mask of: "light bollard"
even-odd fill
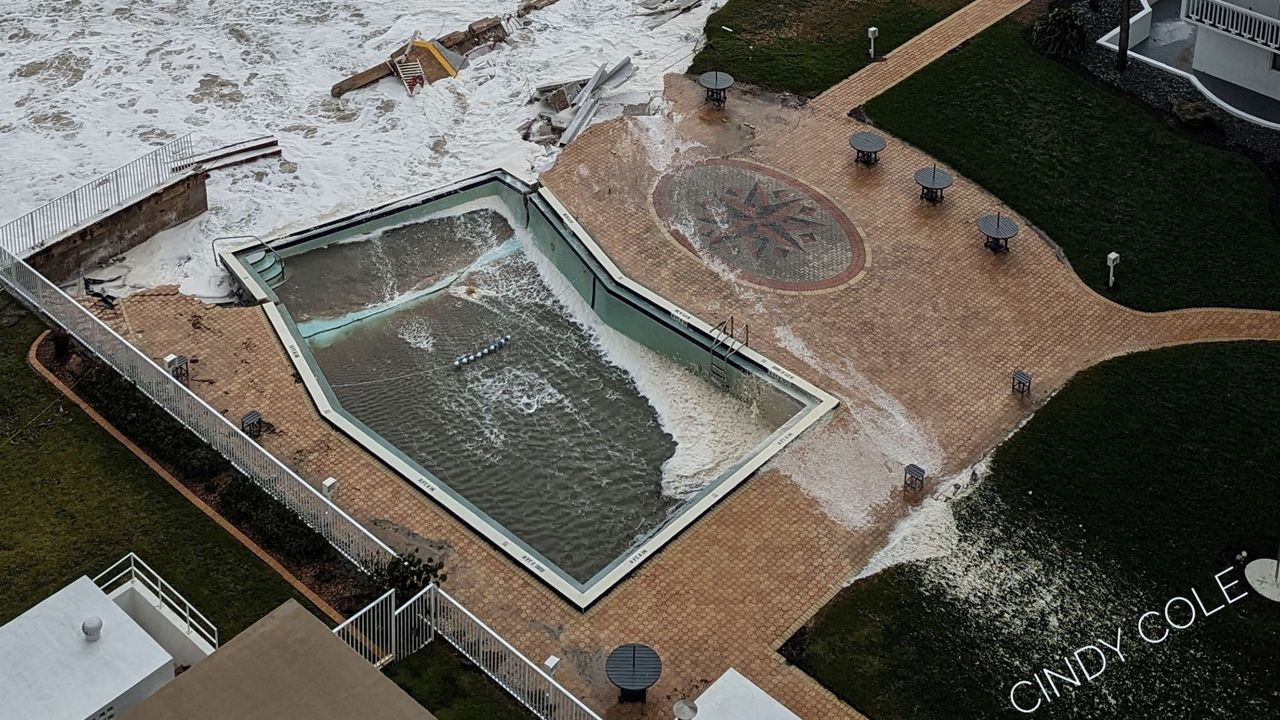
[[[1108,288],[1113,288],[1115,284],[1115,269],[1120,261],[1120,254],[1115,251],[1108,253],[1106,260],[1109,271]]]

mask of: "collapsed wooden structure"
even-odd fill
[[[464,30],[452,32],[433,40],[422,40],[418,33],[405,45],[400,48],[385,61],[340,81],[331,87],[331,96],[337,97],[392,75],[398,76],[411,95],[424,84],[430,84],[446,77],[454,77],[466,64],[465,56],[474,49],[506,40],[511,30],[512,22],[534,11],[554,4],[558,0],[525,0],[514,13],[506,16],[484,18],[473,23]]]
[[[443,78],[455,76],[465,63],[463,56],[447,48],[438,40],[423,41],[416,32],[414,37],[385,61],[341,81],[331,88],[331,96],[338,97],[352,90],[369,85],[387,76],[395,75],[401,80],[409,94],[413,94],[424,84],[433,83]]]

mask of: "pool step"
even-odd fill
[[[273,255],[273,261],[268,265],[266,270],[260,273],[263,280],[269,287],[273,288],[277,287],[284,282],[284,269],[283,264],[275,260]]]
[[[277,254],[260,248],[244,256],[244,260],[259,276],[265,284],[272,288],[277,287],[283,282],[284,268],[282,262]]]

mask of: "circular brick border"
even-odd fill
[[[669,172],[659,178],[650,194],[650,202],[659,226],[683,248],[701,261],[706,261],[693,243],[669,222],[673,216],[666,199],[672,181],[680,174],[694,168],[712,165],[730,165],[747,171],[764,175],[798,191],[816,203],[838,224],[850,247],[851,257],[848,266],[838,274],[817,282],[793,282],[761,276],[738,266],[733,267],[735,276],[754,286],[787,293],[812,293],[828,291],[846,284],[858,278],[865,269],[867,255],[864,236],[848,217],[832,200],[819,190],[785,173],[770,167],[736,159],[714,158],[683,166]]]

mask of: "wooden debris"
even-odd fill
[[[385,61],[375,66],[340,81],[331,88],[331,96],[339,97],[348,92],[373,83],[382,78],[394,74],[390,63]]]
[[[282,151],[275,136],[262,136],[253,139],[230,144],[214,150],[195,154],[178,159],[175,163],[175,169],[187,168],[198,164],[204,166],[205,170],[212,171],[267,157],[281,156]]]

